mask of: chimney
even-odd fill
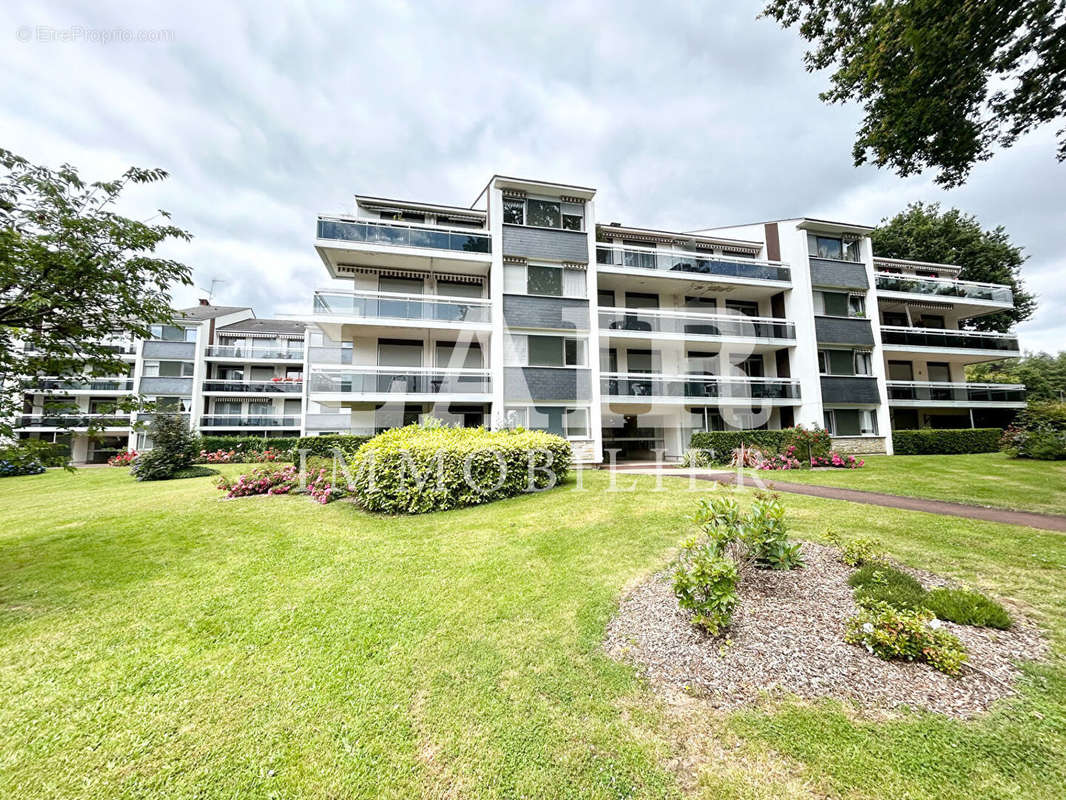
[[[200,306],[210,306],[210,303],[208,299],[200,298],[199,303]]]

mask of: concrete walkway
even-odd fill
[[[662,469],[662,475],[717,482],[839,500],[1009,524],[1062,532],[1066,532],[1066,516],[991,508],[960,503],[827,486],[786,482],[762,475],[755,479],[751,475],[740,473],[733,471],[715,471],[684,469]],[[645,474],[655,474],[655,470],[644,467],[629,468],[621,465],[617,470]]]

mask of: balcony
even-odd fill
[[[278,361],[303,362],[303,355],[302,342],[299,349],[276,347],[254,347],[239,345],[211,345],[206,348],[205,355],[208,359],[235,361],[240,363],[258,361]]]
[[[490,254],[491,250],[491,238],[489,233],[382,221],[356,221],[319,216],[317,234],[318,239],[391,246],[423,248],[458,252]]]
[[[205,415],[200,418],[200,428],[300,428],[300,416],[270,415]]]
[[[883,349],[887,351],[954,353],[960,355],[985,355],[996,357],[1019,355],[1020,351],[1016,335],[1009,333],[1000,333],[943,329],[882,326],[881,331]]]
[[[298,394],[302,391],[302,380],[292,380],[246,381],[208,379],[203,382],[203,393],[210,394]]]
[[[960,299],[1007,308],[1013,307],[1013,296],[1009,287],[995,284],[879,272],[875,276],[878,291],[897,295],[929,297],[948,299]]]
[[[486,399],[491,392],[490,371],[481,369],[444,369],[388,367],[361,367],[355,369],[336,371],[315,371],[309,377],[309,390],[318,402],[328,402],[340,399],[374,399],[385,402],[400,395],[424,396],[428,399],[450,397],[461,400]],[[342,396],[358,396],[348,398]]]
[[[108,414],[34,414],[21,416],[17,427],[22,428],[89,429],[87,428],[102,429],[119,428],[128,429],[131,424],[130,415]]]
[[[787,346],[795,342],[795,328],[793,323],[781,319],[754,317],[739,315],[717,315],[647,309],[627,309],[600,307],[598,311],[600,330],[611,336],[630,338],[670,338],[700,340],[754,340],[761,343]]]
[[[482,229],[448,228],[387,221],[345,219],[341,217],[319,216],[317,223],[316,249],[332,277],[350,277],[353,263],[372,267],[433,269],[444,272],[487,272],[491,261],[491,235]]]
[[[1003,407],[1024,407],[1026,403],[1026,394],[1024,385],[971,383],[896,381],[887,381],[888,400],[890,405],[905,407],[954,406]]]
[[[785,284],[790,283],[790,269],[785,265],[775,262],[699,253],[598,245],[596,256],[598,265],[613,271],[645,270],[663,273],[675,273],[671,277],[682,277],[690,279],[695,275],[729,279],[736,281],[772,281]]]
[[[459,298],[435,295],[415,295],[383,292],[339,291],[320,290],[315,292],[313,312],[318,323],[335,323],[341,325],[363,324],[423,328],[429,326],[447,328],[458,326],[475,329],[490,330],[490,300]]]
[[[98,378],[84,377],[54,378],[24,379],[21,384],[24,389],[41,392],[83,393],[124,393],[131,392],[133,388],[133,378]]]
[[[631,373],[604,373],[601,377],[601,393],[606,398],[615,398],[660,400],[689,403],[699,403],[703,401],[733,402],[753,400],[768,401],[798,401],[800,397],[800,384],[789,379],[767,378],[751,378],[744,376],[727,376],[679,375],[671,376]]]

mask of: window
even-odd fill
[[[503,203],[503,219],[504,223],[520,225],[525,225],[525,201],[518,199],[505,199]]]
[[[725,308],[749,317],[759,317],[759,304],[753,301],[725,300]]]
[[[552,200],[524,199],[509,198],[503,201],[503,222],[509,224],[579,231],[584,230],[584,202],[564,202]]]
[[[908,315],[904,312],[889,312],[887,311],[882,313],[882,324],[886,326],[901,327],[909,327],[909,320]]]
[[[813,257],[856,262],[860,262],[859,251],[860,240],[846,240],[840,237],[825,236],[808,233],[808,247],[809,255]]]
[[[377,346],[377,362],[379,366],[414,367],[422,367],[422,342],[417,340],[379,339]]]
[[[143,375],[146,377],[192,377],[195,365],[191,362],[177,361],[145,361]]]
[[[849,315],[853,317],[865,317],[866,308],[865,303],[865,296],[860,294],[852,294],[848,296],[848,307]]]
[[[597,296],[597,302],[600,307],[615,307],[615,294],[613,290],[609,290],[599,289]]]
[[[544,366],[551,367],[574,366],[585,366],[585,340],[568,337],[531,335],[526,337],[527,341],[527,362],[529,366]]]
[[[150,329],[151,331],[152,339],[164,341],[175,341],[196,342],[196,328],[187,328],[179,326],[167,325],[152,325]]]
[[[861,294],[851,294],[844,292],[822,291],[814,291],[814,308],[815,314],[820,315],[844,317],[860,317],[865,316],[865,297]]]
[[[855,359],[852,350],[819,349],[819,365],[820,373],[824,375],[843,375],[847,376],[855,374]]]
[[[824,409],[824,428],[833,436],[874,436],[878,434],[876,413],[872,410],[866,409]]]
[[[526,203],[527,207],[527,225],[535,227],[556,228],[561,228],[561,210],[560,203],[556,202],[528,199]]]
[[[854,371],[856,375],[868,376],[872,374],[871,353],[868,351],[856,350],[854,354]]]
[[[562,296],[563,272],[561,268],[533,265],[527,265],[527,294],[533,295]]]
[[[506,411],[510,424],[536,430],[542,430],[569,438],[587,438],[589,434],[589,412],[587,408],[579,408],[559,406],[535,406],[529,407],[508,408]]]
[[[384,211],[380,212],[381,218],[388,220],[424,223],[426,218],[424,213],[402,210]]]

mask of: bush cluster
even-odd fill
[[[287,452],[295,449],[300,438],[292,436],[274,437],[220,435],[200,434],[198,448],[207,452],[228,451],[234,450],[238,452],[253,451],[261,452],[267,449]]]
[[[852,567],[859,567],[869,562],[879,560],[884,554],[879,540],[868,537],[858,537],[846,539],[830,529],[826,535],[832,545],[838,548],[840,561],[845,564]]]
[[[898,610],[882,602],[860,610],[859,614],[848,620],[844,641],[865,647],[870,653],[884,659],[899,659],[924,662],[947,675],[958,676],[967,658],[967,652],[957,637],[940,628],[939,620],[929,610]]]
[[[673,588],[680,607],[690,613],[692,624],[715,636],[729,625],[737,599],[737,587],[746,572],[752,568],[790,569],[802,566],[803,560],[800,545],[789,540],[784,509],[776,495],[757,493],[748,512],[743,514],[734,498],[719,498],[701,501],[692,519],[703,533],[684,544],[674,566]]]
[[[234,479],[221,476],[215,486],[225,492],[228,499],[260,495],[283,495],[301,493],[306,494],[318,503],[325,504],[348,495],[350,491],[350,487],[333,483],[328,469],[323,467],[307,472],[302,486],[298,469],[295,464],[281,467],[259,467]]]
[[[199,452],[199,437],[190,432],[188,425],[180,416],[163,414],[155,417],[149,426],[154,448],[137,456],[131,464],[131,474],[139,481],[167,480],[187,474]]]
[[[411,425],[382,433],[362,445],[351,460],[352,488],[360,503],[370,511],[386,513],[426,513],[485,503],[523,493],[551,488],[565,479],[572,466],[572,451],[566,439],[548,433],[520,429],[491,432],[481,428]]]
[[[998,428],[973,428],[971,429],[937,429],[895,430],[892,434],[893,447],[895,455],[917,455],[962,454],[997,452],[1000,448],[1000,441],[1003,431]]]
[[[45,468],[38,456],[29,450],[16,446],[11,446],[0,449],[0,477],[10,477],[43,473]]]
[[[1020,414],[1014,424],[1005,431],[1000,442],[1002,449],[1016,457],[1044,460],[1066,460],[1066,403],[1044,402],[1046,403],[1030,403],[1026,410]]]
[[[761,430],[698,431],[692,434],[690,442],[691,447],[705,452],[709,461],[728,464],[734,451],[741,447],[758,449],[765,456],[784,455],[790,446],[794,446],[793,456],[804,462],[812,458],[828,456],[831,445],[830,436],[825,430],[817,427],[810,429],[800,426],[778,430]]]
[[[337,435],[307,436],[296,439],[293,446],[294,460],[299,457],[298,451],[307,450],[307,456],[320,457],[332,457],[334,449],[339,450],[349,458],[353,458],[360,446],[374,438],[369,436],[338,434]]]

